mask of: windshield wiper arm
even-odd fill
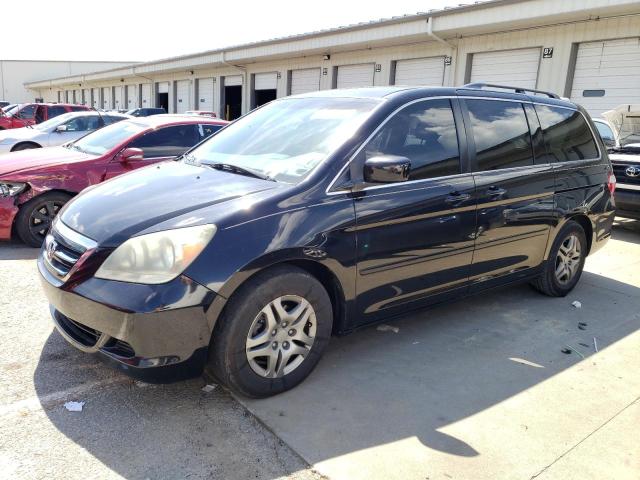
[[[214,169],[228,171],[239,174],[270,181],[276,181],[275,179],[269,176],[255,170],[246,168],[231,164],[223,163],[207,163],[206,165]]]

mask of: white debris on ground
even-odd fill
[[[217,386],[216,384],[208,384],[204,386],[203,386],[201,390],[206,393],[208,393],[214,390]]]
[[[573,301],[571,305],[576,308],[578,308],[578,309],[582,307],[582,306],[581,302],[577,301]]]
[[[399,329],[400,328],[385,324],[382,324],[377,327],[377,331],[399,333]]]
[[[68,411],[73,412],[81,412],[85,403],[86,402],[82,402],[71,401],[64,403],[64,406]]]
[[[135,381],[135,385],[138,387],[143,388],[151,386],[152,385],[146,382],[140,381]]]

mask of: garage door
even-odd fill
[[[397,60],[395,70],[395,85],[419,85],[442,86],[444,78],[444,57],[434,57],[430,58],[423,58],[403,60]]]
[[[105,87],[101,90],[103,90],[103,104],[102,108],[107,109],[113,108],[112,106],[112,102],[111,87]]]
[[[293,70],[291,73],[291,79],[290,94],[293,95],[316,91],[320,90],[320,68],[312,68],[306,69]]]
[[[579,44],[571,93],[571,100],[583,105],[592,116],[599,116],[605,111],[610,110],[622,104],[629,104],[640,103],[640,38],[604,41]]]
[[[234,75],[232,76],[228,76],[224,77],[224,85],[227,86],[241,86],[242,84],[242,76],[240,75]]]
[[[151,99],[151,85],[149,84],[143,84],[142,87],[142,102],[141,107],[151,107],[152,104]]]
[[[198,80],[198,95],[199,99],[198,104],[198,109],[206,111],[214,111],[214,83],[213,78],[203,78]]]
[[[359,65],[351,65],[339,66],[337,69],[337,88],[356,88],[373,86],[374,74],[374,64],[361,64]]]
[[[129,85],[125,88],[127,88],[127,104],[126,108],[129,109],[138,108],[139,104],[138,95],[138,85]]]
[[[532,48],[530,49],[522,49],[492,52],[474,53],[472,59],[471,77],[471,82],[481,82],[535,89],[537,84],[538,71],[541,55],[540,48]]]
[[[191,109],[190,82],[189,80],[185,80],[181,81],[176,81],[176,113],[185,113],[186,111]]]
[[[272,90],[277,89],[277,75],[274,71],[270,73],[261,73],[255,74],[254,81],[254,86],[255,90]]]
[[[100,108],[100,90],[97,88],[93,88],[92,91],[92,107],[95,108]]]
[[[88,105],[90,105],[91,101],[90,95],[91,93],[90,89],[83,89],[83,104]]]
[[[122,109],[126,108],[124,86],[115,87],[115,89],[114,108],[118,109]]]

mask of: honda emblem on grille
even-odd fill
[[[47,258],[50,262],[52,260],[54,253],[56,250],[58,245],[56,241],[53,239],[46,245],[46,252]]]
[[[638,166],[629,166],[625,171],[626,176],[631,177],[636,177],[640,176],[640,167]]]

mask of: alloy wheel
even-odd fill
[[[264,307],[253,320],[246,339],[246,356],[251,369],[257,374],[266,378],[279,378],[294,371],[307,357],[315,341],[317,322],[315,312],[310,303],[302,297],[295,295],[284,295],[273,300]]]
[[[55,217],[64,204],[63,202],[51,201],[47,201],[37,206],[32,212],[29,218],[29,231],[35,236],[44,239]]]
[[[571,234],[561,244],[556,257],[555,268],[555,276],[559,283],[564,285],[570,282],[575,276],[579,269],[581,262],[581,248],[580,241],[575,234]]]

